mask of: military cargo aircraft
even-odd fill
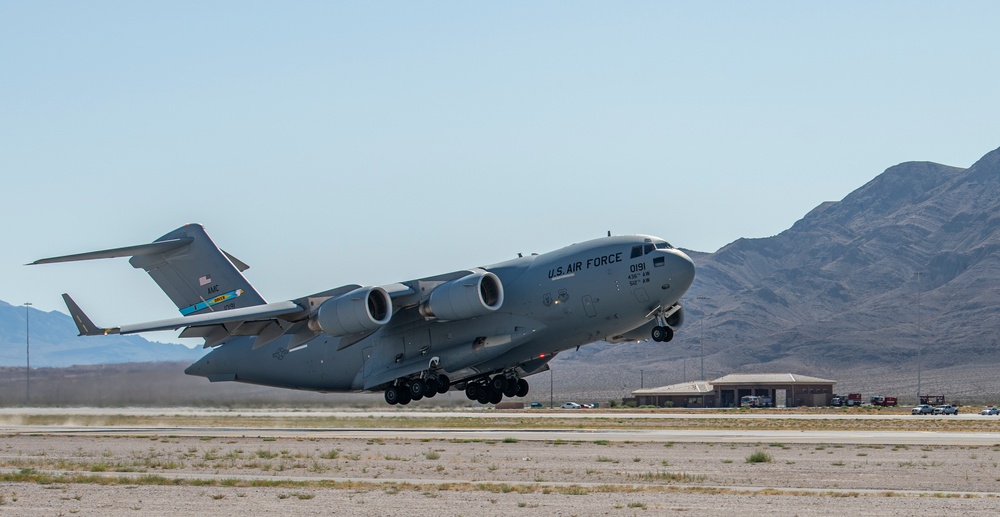
[[[165,235],[152,243],[37,260],[31,265],[128,256],[133,267],[144,269],[175,304],[182,316],[146,323],[108,327],[96,326],[67,293],[63,297],[82,337],[181,329],[180,338],[202,338],[210,352],[185,370],[186,374],[207,377],[211,382],[231,381],[322,392],[382,391],[388,404],[403,404],[456,389],[482,404],[501,402],[503,397],[524,397],[530,389],[525,377],[548,370],[548,363],[557,353],[600,340],[614,343],[649,338],[658,342],[670,341],[684,317],[679,300],[693,282],[695,271],[691,258],[662,239],[642,235],[610,236],[576,244],[544,254],[534,254],[491,265],[382,286],[347,285],[293,300],[267,303],[242,274],[249,266],[217,247],[200,224],[188,224]]]

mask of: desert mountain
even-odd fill
[[[738,240],[713,253],[690,252],[699,274],[684,301],[688,319],[671,343],[596,344],[561,354],[553,363],[553,384],[558,395],[586,394],[594,401],[620,397],[641,386],[651,387],[701,378],[702,356],[707,380],[731,373],[790,372],[838,380],[838,391],[858,391],[914,398],[919,368],[923,392],[982,399],[1000,395],[1000,382],[995,372],[1000,314],[1000,148],[966,169],[925,162],[908,162],[893,166],[840,201],[822,203],[784,232],[768,238]],[[138,337],[117,336],[91,340],[79,339],[68,315],[32,311],[32,364],[39,366],[145,361],[192,361],[202,353],[179,345],[152,343]],[[0,365],[23,365],[25,309],[0,302]],[[533,398],[541,397],[548,383],[544,374],[533,379]]]
[[[700,378],[701,346],[705,353],[706,377],[710,379],[727,373],[792,372],[840,380],[842,389],[915,394],[919,359],[924,392],[1000,393],[1000,383],[993,372],[1000,322],[1000,150],[992,151],[966,170],[928,162],[906,162],[890,168],[842,200],[821,204],[784,232],[768,238],[738,240],[711,254],[691,252],[699,273],[686,298],[687,324],[670,344],[602,345],[557,359],[555,366],[572,378],[604,372],[605,382],[621,386],[618,393],[638,387],[637,365],[642,365],[646,387]]]
[[[182,345],[154,342],[135,336],[107,336],[87,338],[77,337],[78,332],[71,318],[67,315],[57,311],[45,312],[28,307],[29,315],[31,367],[61,367],[65,366],[160,361],[194,361],[205,352],[201,349],[190,349]],[[26,310],[24,306],[16,306],[0,301],[0,366],[24,366],[26,358]]]

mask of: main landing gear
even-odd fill
[[[465,392],[467,397],[471,400],[475,400],[481,404],[496,404],[502,401],[503,398],[522,397],[526,396],[529,390],[529,386],[526,380],[515,377],[509,377],[503,374],[498,374],[490,378],[467,383]]]
[[[423,398],[431,398],[438,394],[446,393],[449,389],[450,385],[450,381],[447,376],[440,374],[429,373],[421,378],[406,380],[402,379],[385,390],[384,397],[386,402],[392,405],[398,404],[405,405],[412,401],[420,400]]]

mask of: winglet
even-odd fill
[[[71,316],[79,331],[79,336],[94,336],[116,334],[120,333],[120,328],[98,328],[67,293],[61,294],[69,310]]]

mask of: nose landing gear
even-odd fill
[[[668,342],[672,340],[674,333],[673,329],[668,325],[668,319],[680,310],[680,306],[677,304],[667,308],[659,306],[646,316],[655,316],[657,326],[653,327],[651,334],[651,338],[657,342]]]
[[[651,336],[652,339],[657,342],[668,342],[672,340],[673,336],[673,329],[668,326],[664,325],[662,326],[657,326],[652,329]]]

